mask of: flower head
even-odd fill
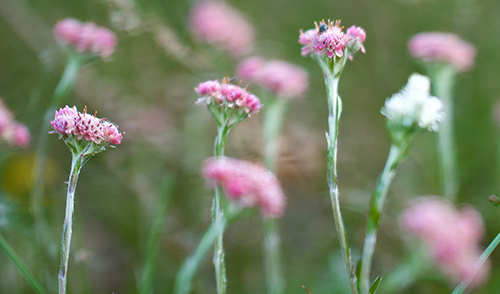
[[[328,58],[332,58],[336,57],[340,58],[346,56],[352,59],[352,54],[361,49],[364,54],[365,50],[363,43],[366,38],[366,33],[362,28],[353,26],[348,29],[346,33],[343,32],[343,27],[340,26],[340,21],[333,22],[329,20],[326,23],[323,19],[319,24],[315,23],[316,28],[301,32],[299,38],[299,43],[303,46],[301,50],[301,55],[318,55],[322,56],[326,55]]]
[[[231,126],[252,114],[257,113],[262,106],[259,99],[244,88],[231,84],[230,79],[228,78],[224,78],[222,84],[217,81],[218,80],[201,83],[194,90],[201,96],[196,103],[207,106],[216,120],[218,124],[227,124]]]
[[[284,97],[288,98],[299,97],[306,91],[309,83],[307,72],[302,68],[288,62],[279,60],[273,60],[266,63],[262,58],[256,57],[252,57],[239,64],[237,70],[238,76],[258,85],[280,97]]]
[[[466,71],[473,65],[476,52],[474,46],[469,43],[464,41],[454,34],[434,32],[427,32],[418,34],[411,38],[408,44],[408,48],[412,56],[421,60],[427,63],[436,62],[443,62],[453,65],[459,71]]]
[[[97,26],[93,23],[88,22],[86,23],[82,23],[74,19],[65,19],[58,22],[54,28],[53,32],[58,42],[64,45],[68,45],[74,48],[79,54],[86,54],[88,53],[100,56],[103,58],[107,58],[113,53],[117,43],[116,35],[113,32],[106,28]]]
[[[233,55],[238,56],[245,54],[252,50],[254,42],[254,29],[241,13],[233,8],[223,1],[217,1],[210,0],[199,2],[193,7],[190,18],[191,28],[195,35],[209,43],[222,49],[231,52]]]
[[[260,206],[261,210],[261,214],[265,217],[276,218],[280,218],[283,214],[286,204],[285,196],[279,182],[274,174],[263,167],[263,166],[246,161],[226,157],[212,158],[205,161],[203,168],[203,175],[211,187],[221,186],[224,190],[228,198],[242,206]]]
[[[407,85],[398,93],[394,94],[391,98],[387,99],[381,112],[388,120],[389,130],[392,131],[392,138],[398,141],[401,136],[400,132],[406,133],[414,131],[417,127],[421,129],[427,129],[431,131],[437,131],[439,122],[443,120],[445,115],[442,101],[436,97],[430,96],[430,81],[428,77],[414,73],[409,79]]]
[[[484,224],[480,214],[474,209],[470,207],[465,207],[460,210],[456,210],[452,204],[440,198],[428,197],[422,197],[413,202],[408,209],[406,209],[401,218],[402,226],[422,241],[428,249],[432,259],[443,272],[452,278],[454,282],[458,282],[473,270],[474,264],[481,254],[479,243],[484,234]],[[488,265],[484,265],[473,281],[473,284],[477,285],[484,281],[488,272]]]
[[[67,106],[58,110],[56,110],[54,119],[50,122],[55,131],[49,133],[57,133],[65,140],[66,144],[76,148],[82,145],[91,147],[90,153],[93,154],[103,151],[106,147],[120,144],[123,136],[123,134],[119,132],[117,126],[104,119],[99,119],[94,115],[88,114],[86,106],[83,113],[78,112],[76,106],[71,108]]]
[[[30,136],[29,129],[25,126],[15,121],[13,114],[9,111],[4,104],[0,98],[0,143],[6,143],[7,145],[21,147],[25,147],[29,144],[30,140]]]

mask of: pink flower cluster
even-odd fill
[[[27,127],[17,122],[13,119],[13,115],[0,99],[0,142],[2,141],[12,146],[25,147],[29,144],[30,140],[30,135],[29,131]]]
[[[443,62],[451,64],[457,68],[460,72],[467,71],[473,65],[476,52],[475,47],[469,43],[464,41],[454,34],[437,32],[427,33],[428,32],[418,34],[411,38],[407,45],[412,57],[421,59],[425,62]]]
[[[82,23],[75,19],[68,18],[58,22],[52,31],[59,43],[66,45],[70,45],[76,49],[80,53],[85,53],[90,52],[103,58],[109,57],[114,51],[117,41],[116,35],[108,29],[103,27],[99,27],[90,22]]]
[[[83,113],[79,113],[75,106],[71,108],[67,107],[62,108],[55,112],[55,118],[50,122],[54,130],[50,133],[58,133],[64,138],[68,138],[68,136],[73,136],[78,140],[84,139],[88,141],[91,141],[99,145],[117,145],[121,143],[123,135],[114,124],[104,119],[100,119],[93,115],[87,113],[87,109],[86,106]]]
[[[443,272],[451,277],[456,284],[473,270],[475,262],[480,256],[482,251],[479,246],[479,243],[484,234],[484,225],[480,214],[474,209],[470,207],[465,207],[458,211],[449,203],[439,198],[427,197],[422,197],[413,203],[404,213],[402,217],[402,225],[413,234],[422,240],[429,250],[432,258]],[[488,265],[484,265],[471,283],[475,286],[485,281],[488,274]]]
[[[251,24],[246,20],[242,14],[223,1],[216,1],[210,0],[199,2],[193,7],[190,18],[191,28],[195,35],[209,43],[215,45],[221,49],[226,50],[237,56],[243,55],[252,50],[254,42],[254,30]]]
[[[352,59],[352,54],[361,49],[364,54],[365,50],[363,43],[366,38],[366,33],[362,28],[354,26],[347,29],[346,33],[343,32],[343,27],[340,26],[340,21],[333,22],[329,20],[326,24],[324,20],[319,23],[319,25],[315,22],[316,28],[312,29],[300,33],[299,42],[303,46],[300,53],[304,56],[311,54],[322,55],[326,54],[330,58],[335,57],[333,56],[342,57],[346,52],[349,54],[349,58]]]
[[[290,98],[299,97],[306,91],[309,83],[307,72],[302,68],[285,61],[277,60],[266,62],[261,57],[253,57],[245,60],[238,65],[237,72],[238,76],[248,81],[256,84],[271,92],[275,93],[277,96]]]
[[[237,111],[242,110],[248,114],[256,113],[263,106],[258,98],[254,95],[250,93],[244,88],[231,84],[229,78],[224,78],[222,83],[219,83],[218,80],[201,83],[198,86],[195,90],[201,97],[197,102],[197,104],[211,105],[213,103],[220,107],[226,107]]]
[[[251,207],[258,205],[261,209],[262,217],[279,218],[283,215],[286,204],[285,196],[279,182],[274,174],[263,167],[263,166],[246,161],[225,157],[220,158],[211,158],[205,161],[202,172],[206,180],[212,187],[221,186],[224,190],[229,199],[243,206]]]

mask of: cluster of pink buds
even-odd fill
[[[75,106],[71,108],[67,106],[55,112],[55,118],[50,122],[54,130],[50,133],[57,133],[69,144],[75,145],[84,140],[93,143],[100,148],[120,144],[123,136],[123,134],[119,132],[117,126],[110,122],[104,119],[100,119],[93,115],[87,113],[87,109],[86,106],[83,113],[78,112]]]
[[[465,207],[458,211],[454,207],[453,205],[440,198],[426,197],[422,197],[414,202],[404,213],[402,217],[402,225],[413,234],[422,240],[427,247],[430,253],[432,258],[443,272],[451,277],[456,284],[472,271],[475,263],[481,254],[481,250],[479,246],[480,241],[484,233],[484,225],[480,214],[474,209],[470,207]],[[485,281],[489,268],[486,263],[480,270],[472,282],[475,286]]]
[[[262,106],[259,99],[254,95],[250,93],[244,88],[231,84],[231,80],[228,78],[224,78],[221,84],[217,80],[200,83],[194,90],[201,96],[196,103],[207,106],[218,123],[231,125],[245,118],[251,114],[257,113]],[[223,122],[219,120],[223,118]]]
[[[302,56],[311,55],[326,55],[330,58],[336,57],[340,58],[345,55],[351,59],[353,54],[359,50],[361,50],[364,54],[365,50],[363,43],[366,38],[366,33],[362,28],[354,26],[351,27],[344,33],[339,20],[333,22],[329,20],[326,23],[323,19],[319,24],[315,23],[315,29],[310,29],[305,32],[300,31],[299,42],[303,46],[301,52]]]
[[[89,53],[100,56],[103,58],[109,57],[114,51],[117,41],[116,35],[111,31],[104,27],[99,27],[90,22],[84,23],[79,22],[78,20],[69,18],[58,22],[54,28],[53,32],[58,42],[64,45],[71,45],[80,54]]]
[[[233,55],[238,56],[248,53],[252,50],[254,41],[254,31],[253,27],[245,18],[242,14],[223,1],[201,1],[194,6],[191,13],[190,21],[192,30],[196,36],[215,46],[232,53]]]
[[[469,43],[464,41],[454,34],[434,32],[432,33],[420,33],[411,38],[407,45],[412,57],[420,59],[424,62],[429,63],[439,62],[453,65],[459,72],[467,71],[473,65],[476,52],[475,47]]]
[[[262,216],[272,218],[280,218],[283,214],[286,205],[286,201],[284,193],[279,182],[274,174],[266,169],[261,165],[242,160],[224,157],[218,158],[211,158],[205,161],[203,168],[203,174],[207,181],[212,187],[221,186],[229,199],[244,207],[260,206]]]
[[[0,99],[0,142],[4,142],[11,146],[25,147],[29,144],[30,140],[30,135],[29,131],[27,127],[17,122],[13,119],[13,115]]]
[[[237,72],[238,76],[248,81],[258,85],[280,97],[292,98],[302,96],[307,89],[309,83],[307,73],[303,68],[285,61],[278,60],[266,61],[259,57],[253,57],[245,60],[238,65]]]

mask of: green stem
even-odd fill
[[[24,263],[20,257],[10,245],[4,237],[0,233],[0,246],[6,254],[14,263],[18,269],[19,269],[23,276],[36,293],[41,294],[48,294],[45,290],[29,270]]]
[[[215,242],[213,263],[214,263],[217,287],[217,294],[225,294],[227,281],[226,275],[225,258],[225,254],[223,244],[223,230],[219,230]],[[221,189],[217,186],[215,189],[215,196],[212,209],[212,224],[222,223],[224,218],[224,209]],[[222,157],[224,154],[227,136],[230,130],[230,126],[226,123],[218,127],[218,135],[215,141],[215,157]]]
[[[472,271],[465,277],[455,289],[452,293],[453,294],[459,294],[463,293],[480,269],[487,259],[491,254],[500,242],[500,232],[484,251],[478,259],[475,264]]]
[[[265,272],[267,291],[268,294],[280,294],[284,293],[284,288],[285,284],[282,267],[281,256],[281,250],[279,228],[276,220],[272,219],[264,220],[265,230],[264,252],[265,262]],[[286,110],[287,100],[283,99],[269,99],[266,104],[266,108],[264,116],[264,161],[268,169],[276,173],[277,171],[277,164],[279,157],[279,136],[284,117]]]
[[[367,224],[365,241],[363,251],[361,271],[361,294],[368,294],[370,286],[370,273],[373,256],[377,239],[377,233],[380,226],[382,211],[388,191],[390,185],[396,173],[399,163],[404,159],[406,152],[405,153],[406,146],[400,146],[392,145],[390,151],[386,164],[377,181],[375,189],[371,197],[370,209]]]
[[[72,162],[70,175],[68,185],[65,216],[61,244],[61,260],[58,281],[59,279],[59,294],[66,294],[67,274],[68,264],[70,252],[74,207],[74,199],[76,187],[79,175],[84,162],[83,153],[72,153]]]
[[[31,194],[31,206],[35,221],[36,230],[43,247],[48,251],[49,255],[55,257],[56,253],[55,247],[51,245],[53,240],[49,237],[51,231],[48,225],[45,221],[43,206],[43,189],[42,185],[43,181],[47,155],[49,146],[48,135],[50,127],[49,121],[54,117],[54,113],[58,106],[64,102],[72,87],[77,76],[78,70],[82,62],[81,57],[75,54],[70,55],[70,56],[61,78],[55,90],[50,104],[44,115],[39,136],[34,165],[34,176],[35,182]]]
[[[441,179],[444,195],[448,199],[452,201],[456,199],[459,187],[459,182],[457,173],[456,150],[454,139],[453,101],[452,96],[453,81],[455,74],[455,69],[451,67],[441,67],[436,69],[433,73],[434,84],[433,85],[434,94],[443,101],[446,118],[440,123],[438,135],[438,145],[441,174]]]
[[[192,286],[192,281],[195,274],[208,253],[210,249],[219,235],[223,233],[227,225],[227,221],[224,217],[220,223],[213,222],[204,235],[194,251],[184,263],[181,268],[176,278],[174,294],[189,294],[191,290]]]
[[[144,267],[140,283],[140,293],[145,294],[152,293],[152,287],[154,268],[156,263],[161,234],[164,226],[164,221],[167,210],[173,184],[173,179],[167,176],[162,183],[161,191],[153,220],[151,231],[149,237],[145,261]]]
[[[348,275],[352,294],[358,294],[356,273],[350,250],[346,232],[342,217],[340,208],[339,193],[337,177],[337,153],[338,125],[342,108],[342,103],[338,93],[338,83],[340,73],[335,76],[326,69],[322,67],[324,72],[325,84],[327,89],[329,114],[328,119],[329,130],[327,136],[328,151],[327,158],[328,177],[329,192],[332,204],[333,214],[336,228],[346,268]]]

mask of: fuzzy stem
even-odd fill
[[[265,272],[267,291],[268,294],[280,294],[284,293],[284,288],[285,284],[282,267],[281,256],[281,250],[279,228],[276,220],[272,219],[264,219],[265,233],[264,249],[265,263]],[[277,163],[279,156],[279,144],[278,139],[284,116],[286,109],[286,100],[282,99],[273,99],[268,102],[264,118],[264,161],[268,169],[276,173],[277,171]]]
[[[68,186],[66,203],[66,207],[61,244],[61,261],[59,275],[59,294],[66,294],[67,274],[68,264],[70,252],[72,229],[74,206],[74,200],[75,192],[79,174],[84,162],[83,153],[73,153],[71,169]]]
[[[465,277],[455,289],[452,293],[453,294],[462,294],[464,291],[468,286],[480,269],[487,259],[491,254],[500,242],[500,232],[484,251],[478,259],[475,264],[472,271]]]
[[[338,87],[339,75],[335,76],[328,71],[323,69],[328,98],[328,105],[329,113],[328,120],[329,130],[327,136],[328,149],[327,160],[327,165],[328,171],[327,175],[329,188],[329,192],[331,200],[335,225],[339,239],[343,257],[348,275],[352,294],[358,294],[357,281],[355,269],[351,254],[343,220],[341,215],[337,177],[337,151],[338,125],[342,108],[341,100],[338,94]]]
[[[457,173],[456,150],[454,139],[453,101],[452,96],[453,81],[455,74],[455,70],[451,67],[442,67],[435,70],[433,76],[434,82],[433,86],[434,94],[443,101],[446,117],[440,124],[438,135],[438,145],[441,175],[441,184],[443,188],[444,196],[448,199],[452,201],[456,199],[459,187],[459,182]]]
[[[226,219],[222,219],[222,222],[218,223],[213,222],[209,228],[208,228],[195,250],[188,258],[181,267],[181,268],[176,278],[174,294],[189,294],[191,290],[192,286],[192,280],[196,272],[205,258],[218,236],[223,233],[226,227],[227,223]]]
[[[213,263],[214,263],[216,277],[217,291],[218,294],[226,294],[226,282],[227,284],[225,261],[225,254],[223,244],[223,230],[219,230],[215,242]],[[222,223],[224,218],[224,210],[221,187],[215,187],[215,196],[212,209],[212,223],[217,224]],[[224,152],[226,143],[227,135],[230,129],[227,123],[218,127],[218,135],[215,141],[215,157],[219,157],[224,156]]]
[[[373,256],[377,239],[377,233],[380,226],[382,211],[388,191],[390,185],[396,173],[397,167],[404,157],[405,153],[405,146],[400,146],[392,145],[390,151],[386,164],[377,181],[375,189],[371,197],[370,209],[367,224],[365,241],[363,251],[361,271],[361,294],[368,294],[370,286],[370,273]]]
[[[36,293],[41,294],[48,294],[38,281],[29,270],[21,258],[10,245],[4,237],[0,233],[0,247],[12,261],[16,266],[22,274],[23,276]]]

